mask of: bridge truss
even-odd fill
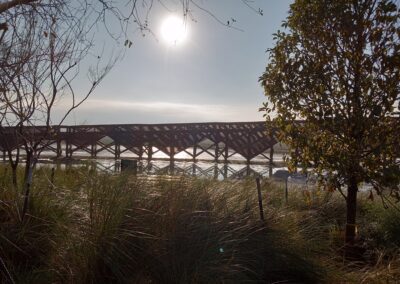
[[[232,158],[238,154],[249,164],[255,157],[261,156],[272,162],[273,158],[273,146],[279,142],[267,130],[265,122],[237,122],[235,123],[199,123],[177,124],[131,124],[109,125],[85,125],[52,127],[50,132],[44,127],[25,127],[23,137],[19,137],[15,128],[2,128],[0,135],[0,148],[3,152],[4,159],[6,151],[19,149],[23,149],[23,139],[39,142],[45,152],[52,155],[56,158],[79,158],[79,153],[85,152],[90,158],[97,158],[102,153],[107,152],[109,156],[119,159],[123,158],[128,153],[140,160],[144,159],[151,160],[158,151],[167,155],[171,161],[180,160],[175,156],[179,153],[184,152],[195,162],[204,153],[208,154],[212,160],[228,163]]]

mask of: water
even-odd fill
[[[264,177],[268,177],[273,174],[278,170],[288,169],[284,167],[276,167],[270,168],[269,166],[260,164],[252,164],[248,165],[241,163],[228,163],[228,164],[205,161],[192,162],[186,161],[174,161],[172,164],[170,161],[162,160],[154,160],[150,161],[144,160],[138,162],[136,170],[137,174],[144,175],[194,176],[221,180],[228,179],[239,179],[247,177],[253,177],[257,176]],[[52,167],[56,166],[61,168],[74,167],[80,167],[86,165],[97,169],[98,170],[116,174],[121,172],[121,160],[118,160],[106,158],[98,159],[62,160],[55,161],[50,159],[41,159],[38,164],[39,167],[44,166]]]
[[[196,156],[196,162],[193,161],[193,157],[189,154],[193,153],[193,148],[189,148],[174,155],[174,163],[170,163],[170,157],[166,154],[153,147],[152,161],[147,161],[147,156],[144,152],[143,159],[139,162],[137,170],[139,174],[156,175],[179,175],[202,176],[221,180],[228,178],[241,178],[249,176],[259,176],[268,177],[278,170],[286,168],[279,166],[283,164],[283,155],[278,153],[274,157],[274,162],[276,166],[272,168],[269,167],[269,160],[264,156],[260,155],[251,160],[251,164],[247,165],[244,157],[232,151],[228,152],[229,159],[227,165],[223,161],[222,155],[219,161],[215,162],[215,158],[210,154],[215,152],[215,148],[208,148],[206,147],[197,149],[200,154]],[[68,166],[74,167],[78,167],[84,164],[89,164],[99,170],[115,173],[121,172],[121,159],[125,159],[130,160],[139,159],[138,155],[121,147],[120,159],[116,159],[112,147],[105,147],[112,149],[107,149],[97,152],[96,158],[92,158],[88,150],[77,150],[73,152],[72,159],[55,159],[56,155],[54,151],[42,151],[38,166],[49,164],[58,164],[58,166],[64,168]],[[65,156],[66,147],[63,143],[62,148],[62,156]]]
[[[147,161],[145,155],[143,160],[139,162],[136,170],[137,174],[154,176],[158,175],[179,176],[194,176],[219,180],[230,179],[240,179],[248,177],[260,177],[267,178],[273,177],[276,172],[281,170],[288,171],[283,162],[284,156],[283,152],[274,154],[274,167],[270,168],[268,159],[262,156],[259,156],[253,159],[251,164],[247,165],[240,154],[230,153],[229,163],[226,164],[221,161],[217,162],[213,161],[213,157],[207,153],[202,153],[196,158],[197,162],[193,162],[192,157],[185,151],[192,152],[192,147],[179,153],[174,156],[175,160],[172,164],[169,160],[169,156],[153,147],[154,152],[152,161]],[[105,150],[99,152],[96,159],[91,158],[90,153],[83,151],[75,151],[74,154],[75,159],[68,160],[64,159],[54,160],[55,156],[54,152],[46,151],[43,152],[39,161],[38,167],[44,166],[65,168],[68,167],[79,167],[87,165],[101,171],[112,173],[121,173],[121,159],[115,159],[114,154]],[[305,176],[289,176],[288,183],[302,187],[306,187],[309,185],[316,185],[315,181],[310,181]],[[138,159],[138,156],[133,153],[127,151],[121,154],[121,158],[131,160]],[[364,182],[360,187],[360,191],[369,191],[373,189],[372,185]],[[278,179],[282,182],[285,181]]]

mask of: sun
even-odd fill
[[[161,26],[161,33],[162,37],[167,44],[172,45],[177,45],[183,43],[187,37],[187,27],[183,19],[179,18],[175,16],[170,16],[164,20]]]

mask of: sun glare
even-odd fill
[[[163,38],[166,43],[172,45],[176,45],[180,44],[184,42],[187,36],[187,27],[185,24],[184,20],[175,16],[170,16],[163,21],[161,28],[161,34]]]

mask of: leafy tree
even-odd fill
[[[358,187],[361,182],[371,183],[384,200],[384,192],[389,192],[393,196],[399,196],[400,169],[399,163],[400,151],[399,142],[400,124],[394,113],[399,109],[400,89],[400,43],[399,10],[395,2],[388,0],[297,0],[291,5],[288,17],[283,23],[284,31],[278,31],[275,35],[275,47],[269,49],[270,61],[260,80],[268,100],[264,105],[265,116],[272,124],[280,140],[288,144],[292,150],[290,166],[300,164],[304,168],[312,168],[320,175],[328,178],[332,187],[342,192],[347,204],[347,220],[345,240],[348,247],[354,244],[356,231],[356,212]],[[344,186],[347,190],[341,191]]]

